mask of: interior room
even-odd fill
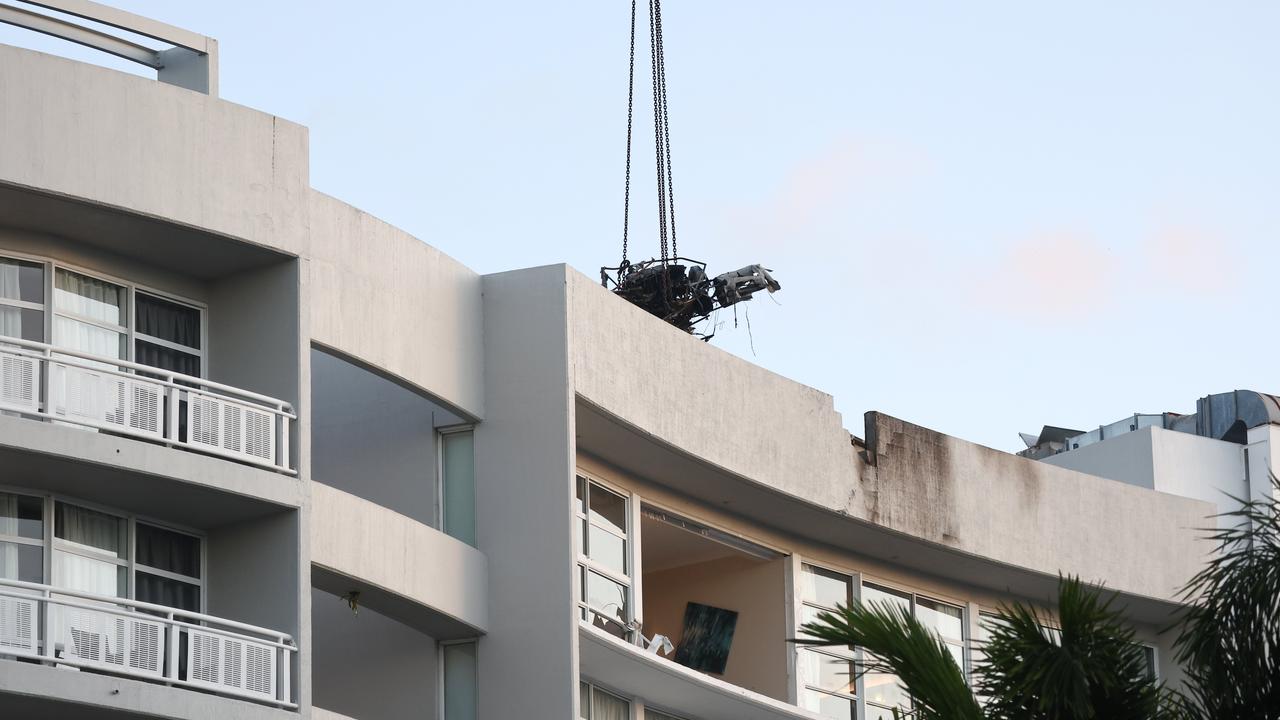
[[[785,701],[787,697],[787,660],[786,555],[682,516],[646,505],[641,510],[641,534],[642,605],[638,614],[643,620],[643,635],[651,640],[656,633],[669,637],[675,649],[665,658],[747,689]]]

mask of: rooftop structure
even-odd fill
[[[0,44],[0,709],[7,717],[118,718],[588,718],[768,719],[881,718],[906,700],[891,675],[850,679],[851,654],[797,647],[788,641],[813,612],[856,597],[896,600],[937,628],[968,672],[981,648],[983,614],[1014,597],[1042,603],[1066,572],[1118,591],[1160,677],[1178,683],[1164,629],[1182,586],[1210,549],[1198,531],[1215,500],[1054,464],[1107,445],[1111,439],[1037,463],[875,413],[848,424],[828,396],[699,341],[562,264],[480,275],[417,238],[309,186],[306,127],[216,98],[216,55],[206,42],[207,86],[155,81]],[[39,3],[152,36],[159,26],[88,2]],[[717,653],[697,642],[715,624]]]

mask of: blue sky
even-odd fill
[[[1280,4],[1259,2],[894,3],[667,0],[664,12],[680,249],[720,272],[758,261],[774,269],[784,291],[749,304],[751,332],[727,316],[714,344],[835,396],[848,428],[861,435],[861,412],[873,409],[1002,449],[1018,449],[1017,433],[1051,423],[1087,429],[1137,411],[1193,411],[1197,396],[1239,388],[1279,392],[1274,291],[1280,221],[1280,96],[1275,92]],[[624,0],[522,3],[174,2],[114,0],[114,5],[218,38],[222,97],[310,126],[312,185],[384,218],[483,272],[564,261],[591,275],[619,259],[628,5]],[[649,106],[640,102],[632,257],[657,250]],[[129,66],[8,28],[0,28],[0,41]]]

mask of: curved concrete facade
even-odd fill
[[[168,84],[0,45],[0,257],[98,275],[199,306],[205,325],[203,379],[279,399],[293,416],[276,442],[288,445],[286,467],[254,466],[231,457],[191,452],[189,427],[163,442],[96,427],[92,433],[34,410],[0,415],[0,492],[28,492],[51,508],[73,500],[192,532],[204,545],[203,608],[211,614],[287,634],[290,684],[273,699],[197,693],[134,676],[63,672],[47,654],[28,664],[0,660],[0,706],[84,717],[398,717],[405,707],[448,720],[579,717],[580,691],[614,693],[639,714],[645,706],[697,720],[821,717],[808,707],[802,659],[788,642],[800,617],[805,567],[946,604],[962,614],[966,658],[981,614],[1012,598],[1043,601],[1063,571],[1122,592],[1141,640],[1158,649],[1161,677],[1178,678],[1160,630],[1176,606],[1177,590],[1210,550],[1196,531],[1212,505],[1000,453],[872,412],[853,436],[829,395],[789,380],[673,329],[562,264],[481,276],[423,241],[308,186],[308,129],[277,117]],[[741,633],[768,661],[714,679],[634,646],[676,616],[686,602],[736,604],[710,580],[696,599],[670,578],[754,568],[722,584],[768,598],[742,615],[767,619]],[[393,387],[416,411],[383,418],[369,395],[357,416],[324,423],[331,433],[401,422],[377,447],[385,462],[316,464],[317,413],[343,413],[343,401],[316,403],[313,350]],[[582,492],[613,498],[626,512],[605,531],[622,547],[610,570],[590,555],[591,528],[602,524]],[[583,589],[595,576],[615,584],[626,644],[589,619],[602,611]],[[443,447],[452,432],[470,437],[470,456],[449,460]],[[458,677],[478,678],[478,697],[447,699],[458,688]],[[474,665],[459,677],[450,662],[469,653]],[[865,698],[845,693],[855,714],[865,712]]]

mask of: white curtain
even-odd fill
[[[0,257],[0,298],[19,299],[19,265],[7,262]],[[19,308],[0,305],[0,335],[14,337],[22,337],[22,314]]]
[[[6,493],[0,493],[0,536],[18,536],[18,520],[17,497]],[[7,579],[15,579],[19,578],[18,557],[18,548],[14,543],[0,542],[0,578]],[[5,266],[0,266],[1,271]]]
[[[54,344],[60,347],[110,358],[124,359],[124,350],[121,333],[65,317],[54,315]]]
[[[58,269],[55,281],[55,305],[57,309],[75,313],[94,320],[116,325],[125,325],[125,319],[123,315],[125,291],[124,287],[69,271]]]
[[[591,720],[630,720],[630,706],[627,701],[596,689],[592,694],[592,709]]]
[[[105,561],[90,558],[55,549],[53,561],[53,585],[62,588],[112,597],[123,597],[125,593],[120,581],[121,566]]]
[[[127,558],[124,520],[115,516],[58,502],[55,518],[56,537],[64,541],[123,559]],[[53,560],[53,584],[60,587],[109,596],[123,596],[126,591],[121,580],[122,566],[108,560],[102,560],[56,549]]]

